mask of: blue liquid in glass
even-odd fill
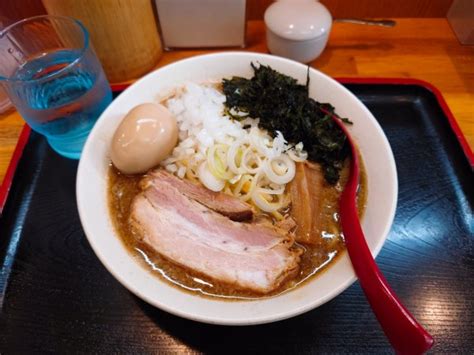
[[[61,50],[46,54],[28,61],[19,68],[11,79],[19,80],[12,91],[15,104],[24,118],[34,130],[46,136],[51,147],[61,155],[71,158],[78,159],[86,139],[97,119],[112,100],[112,94],[107,80],[99,63],[91,51],[87,51],[80,58],[80,52],[75,50]]]

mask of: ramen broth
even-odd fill
[[[339,182],[333,186],[325,183],[320,195],[323,200],[322,216],[321,221],[322,231],[317,244],[310,245],[294,243],[305,251],[301,255],[299,272],[296,276],[286,281],[275,290],[268,294],[262,295],[251,291],[238,289],[226,284],[217,282],[193,271],[174,264],[161,256],[148,246],[141,242],[139,236],[135,235],[128,222],[132,200],[140,192],[139,183],[144,175],[129,176],[122,174],[111,165],[109,169],[108,200],[113,223],[121,239],[129,250],[131,254],[135,256],[143,266],[159,277],[182,289],[207,296],[234,299],[241,299],[258,298],[276,295],[294,288],[328,268],[341,254],[345,250],[344,239],[338,219],[339,205],[339,198],[349,174],[349,160],[346,160]],[[365,207],[367,193],[367,180],[362,166],[361,183],[358,196],[358,206],[361,217]]]

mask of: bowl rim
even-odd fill
[[[251,319],[219,319],[215,317],[191,314],[180,309],[171,307],[148,296],[142,289],[135,287],[122,275],[115,270],[103,253],[95,238],[91,225],[86,222],[85,217],[86,202],[83,198],[79,181],[88,177],[83,176],[84,167],[86,163],[82,154],[78,167],[76,181],[76,195],[78,210],[82,226],[89,243],[100,261],[111,274],[128,290],[141,299],[154,306],[171,314],[184,318],[205,323],[212,324],[239,326],[262,324],[279,321],[300,315],[320,306],[339,295],[355,282],[357,278],[353,269],[349,278],[317,301],[308,303],[297,308],[287,311],[277,311],[271,314],[256,316]],[[391,202],[387,220],[382,233],[383,237],[370,249],[374,258],[378,255],[387,238],[395,217],[398,192],[398,176],[393,152],[386,136],[377,120],[363,103],[350,91],[334,79],[312,67],[308,67],[311,74],[312,70],[338,86],[338,89],[355,98],[365,115],[371,120],[379,134],[389,155],[386,163],[393,174],[393,184],[391,194],[394,198]],[[269,58],[273,60],[277,59],[290,65],[306,66],[292,60],[268,54],[255,52],[229,51],[199,55],[184,59],[168,64],[153,71],[141,78],[124,90],[124,92],[148,80],[157,73],[172,66],[177,66],[187,62],[191,62],[206,57],[221,57],[221,59],[237,56],[248,58],[249,56],[258,57],[262,59]],[[84,152],[96,135],[98,123],[104,120],[113,105],[113,102],[101,115],[89,135],[84,147]],[[187,294],[191,297],[202,297],[197,295]],[[278,295],[269,299],[280,297]],[[249,302],[260,302],[257,300]]]

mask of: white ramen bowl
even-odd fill
[[[251,77],[253,73],[250,63],[255,62],[270,66],[280,72],[298,79],[301,84],[306,82],[307,66],[290,60],[265,54],[238,52],[228,52],[193,57],[166,66],[147,75],[129,87],[104,111],[91,132],[85,145],[79,165],[77,177],[77,200],[80,217],[85,233],[95,253],[112,275],[130,291],[147,302],[161,309],[181,317],[208,323],[228,325],[245,325],[267,323],[292,317],[316,308],[335,297],[351,285],[356,279],[348,254],[344,253],[326,271],[296,289],[278,296],[254,301],[227,301],[194,295],[172,286],[144,267],[126,248],[114,229],[107,205],[107,176],[110,161],[109,148],[114,131],[126,113],[137,104],[157,100],[165,94],[189,81],[198,82],[235,76]],[[398,189],[395,162],[387,139],[378,123],[366,107],[350,92],[334,80],[314,69],[310,69],[310,96],[319,101],[332,103],[340,116],[349,118],[355,123],[349,129],[358,145],[365,164],[368,180],[368,194],[367,205],[362,225],[368,244],[373,255],[377,255],[388,235],[395,213]]]

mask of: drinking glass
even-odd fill
[[[21,20],[0,31],[0,81],[15,107],[33,130],[45,136],[51,147],[60,154],[69,158],[78,159],[88,134],[99,116],[112,100],[112,95],[110,87],[101,65],[92,47],[87,30],[79,21],[68,17],[46,15]]]

